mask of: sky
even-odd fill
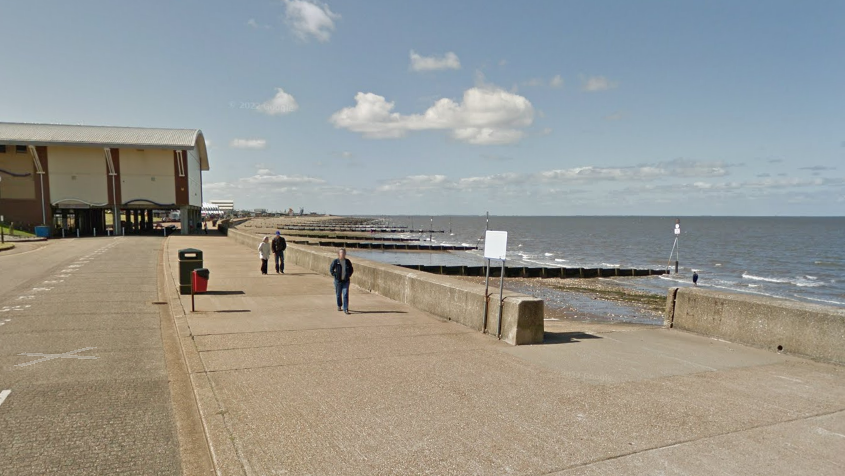
[[[202,129],[209,146],[210,171],[204,173],[203,200],[232,199],[238,209],[298,210],[349,215],[476,215],[719,215],[842,216],[845,202],[845,1],[754,1],[500,1],[300,0],[0,1],[0,39],[0,121]]]

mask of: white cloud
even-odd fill
[[[597,92],[612,89],[618,87],[618,82],[612,81],[603,76],[592,76],[586,78],[582,76],[582,90],[588,92]]]
[[[284,0],[286,10],[285,15],[286,21],[295,35],[303,41],[307,41],[312,38],[324,43],[329,40],[333,31],[335,30],[335,20],[339,20],[341,16],[331,11],[328,5],[323,3],[311,0]]]
[[[457,184],[459,188],[470,190],[476,189],[497,188],[505,187],[509,185],[522,184],[526,182],[528,178],[525,174],[509,172],[509,173],[498,174],[476,177],[469,177],[460,179]]]
[[[246,23],[246,25],[254,29],[260,29],[258,28],[269,29],[270,27],[271,26],[265,24],[261,24],[257,22],[254,18],[250,18]]]
[[[675,159],[675,160],[643,165],[632,167],[602,167],[586,166],[567,169],[559,169],[540,172],[537,177],[548,182],[567,181],[637,181],[652,180],[665,177],[719,177],[727,175],[727,165],[720,162],[698,162],[686,159]]]
[[[559,88],[563,86],[564,85],[564,81],[561,76],[561,75],[558,74],[553,77],[550,81],[548,86],[555,88]]]
[[[237,138],[230,141],[229,145],[233,148],[248,149],[262,149],[266,148],[266,139],[243,139]]]
[[[483,86],[467,89],[460,103],[447,98],[440,99],[422,114],[403,115],[393,111],[394,103],[386,101],[384,97],[371,93],[360,92],[355,96],[356,106],[342,109],[331,116],[330,120],[335,126],[363,134],[366,138],[396,138],[405,136],[409,131],[434,130],[450,130],[453,138],[467,143],[483,145],[490,144],[505,144],[517,142],[525,135],[523,129],[531,125],[534,117],[534,108],[526,98],[495,87]]]
[[[244,190],[252,191],[256,189],[269,189],[273,191],[287,191],[296,190],[298,186],[308,186],[326,184],[325,180],[319,178],[299,175],[291,175],[275,174],[272,170],[259,165],[255,175],[249,177],[245,177],[229,182],[221,182],[207,183],[203,184],[203,189],[209,191]]]
[[[410,70],[418,72],[452,69],[460,69],[461,65],[458,56],[453,52],[447,52],[443,57],[432,56],[424,57],[411,50],[410,53]]]
[[[616,121],[620,120],[624,118],[624,114],[620,111],[615,113],[614,113],[604,117],[605,120],[610,121]]]
[[[377,188],[377,191],[382,192],[400,191],[407,192],[417,192],[436,189],[440,190],[454,187],[454,183],[448,180],[445,175],[415,175],[397,179],[391,180]]]
[[[507,65],[508,63],[506,59],[502,59],[498,61],[498,66],[503,67]],[[845,142],[843,142],[844,145],[842,146],[845,146]]]
[[[545,80],[544,80],[540,78],[532,78],[532,79],[521,82],[522,86],[531,87],[537,87],[545,84]]]
[[[276,88],[276,93],[274,97],[260,104],[256,108],[257,111],[268,115],[282,115],[291,113],[296,111],[299,109],[299,105],[293,96],[287,93],[281,88]]]

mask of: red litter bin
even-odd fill
[[[208,282],[210,274],[209,270],[205,268],[201,268],[193,270],[192,275],[192,285],[194,293],[203,293],[207,291]]]

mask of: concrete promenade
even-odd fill
[[[352,286],[350,316],[336,311],[331,279],[290,265],[284,275],[259,275],[257,250],[218,236],[171,236],[166,242],[167,293],[205,432],[219,475],[327,474],[568,474],[692,474],[839,475],[845,473],[845,368],[759,350],[672,330],[649,327],[546,321],[546,344],[516,347]],[[177,249],[202,248],[211,275],[210,294],[196,297],[197,313],[191,313],[190,296],[177,295]]]

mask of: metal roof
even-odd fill
[[[40,145],[45,146],[53,145],[137,148],[194,150],[198,149],[202,170],[209,170],[206,146],[203,134],[200,129],[175,129],[79,125],[0,122],[0,144]]]

